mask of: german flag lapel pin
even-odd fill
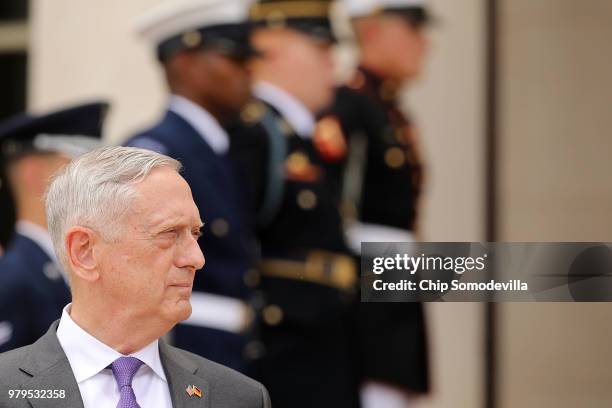
[[[189,385],[186,389],[187,394],[191,397],[195,395],[196,397],[201,398],[202,398],[202,392],[200,388],[194,385]]]

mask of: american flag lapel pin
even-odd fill
[[[186,389],[187,394],[191,397],[195,395],[196,397],[201,398],[203,394],[200,388],[194,385],[189,385]]]

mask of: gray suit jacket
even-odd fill
[[[0,408],[84,408],[80,392],[67,358],[59,343],[56,333],[59,321],[55,321],[45,335],[32,345],[0,354]],[[160,356],[166,375],[174,408],[271,408],[268,394],[263,385],[237,372],[196,355],[173,347],[160,340]],[[31,398],[9,398],[9,390],[65,390],[65,399]],[[189,396],[185,389],[190,385],[195,385],[202,390],[203,397]]]

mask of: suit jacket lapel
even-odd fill
[[[59,407],[83,408],[83,403],[78,386],[75,380],[69,363],[66,358],[42,373],[33,377],[22,385],[22,390],[52,390],[65,391],[65,398],[48,399],[38,398],[27,399],[33,408],[61,408]]]
[[[19,369],[32,377],[22,383],[22,390],[52,390],[65,391],[65,398],[48,399],[38,398],[27,399],[33,408],[53,408],[66,407],[83,408],[83,403],[78,386],[67,358],[61,347],[57,338],[56,332],[59,321],[55,321],[51,326],[47,333],[34,344],[30,356]]]
[[[173,408],[211,408],[210,395],[210,389],[208,383],[202,378],[196,375],[197,370],[197,366],[184,356],[160,339],[160,356],[167,378],[173,405]],[[202,398],[195,395],[190,396],[185,389],[190,386],[196,386],[202,391]]]

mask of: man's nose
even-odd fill
[[[179,267],[191,267],[197,270],[202,269],[205,263],[205,258],[196,238],[190,236],[188,239],[184,240],[180,253],[179,257]]]

